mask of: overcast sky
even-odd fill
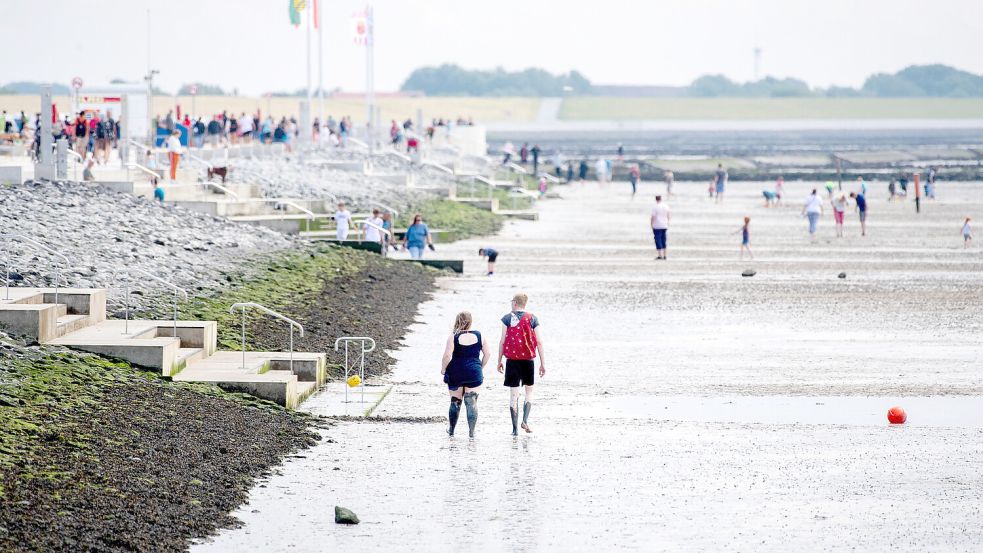
[[[719,73],[740,81],[754,77],[753,49],[760,46],[762,74],[800,77],[815,86],[858,85],[872,72],[897,70],[909,64],[944,63],[983,74],[983,0],[376,0],[376,90],[395,90],[415,67],[450,62],[470,68],[543,68],[557,73],[577,69],[597,84],[686,84],[702,74]],[[147,9],[151,14],[151,61],[163,89],[174,91],[182,82],[205,82],[251,94],[305,87],[305,27],[292,28],[288,18],[288,0],[0,0],[0,12],[5,46],[0,52],[0,83],[21,80],[69,82],[73,76],[81,76],[87,84],[103,84],[113,77],[138,80],[147,70]],[[327,89],[365,90],[364,50],[353,43],[352,15],[365,1],[322,0],[324,31],[324,81]],[[315,53],[314,86],[317,81]]]

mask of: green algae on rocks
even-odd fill
[[[210,385],[167,382],[154,373],[137,370],[127,363],[45,347],[29,347],[0,340],[0,550],[183,551],[191,538],[203,537],[236,522],[227,514],[244,501],[253,481],[291,452],[312,445],[319,436],[310,430],[313,419],[250,396],[226,393]]]

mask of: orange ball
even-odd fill
[[[891,424],[903,424],[906,422],[907,416],[905,411],[902,407],[898,406],[894,406],[888,410],[887,416],[888,420]]]

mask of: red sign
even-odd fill
[[[76,90],[80,89],[83,85],[83,81],[81,77],[74,77],[71,83],[73,88],[77,89]]]

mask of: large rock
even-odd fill
[[[357,515],[352,511],[346,508],[338,506],[335,506],[335,522],[338,524],[359,524],[360,521]]]
[[[742,272],[742,277],[752,277],[756,275],[756,271],[753,269],[747,269]]]

